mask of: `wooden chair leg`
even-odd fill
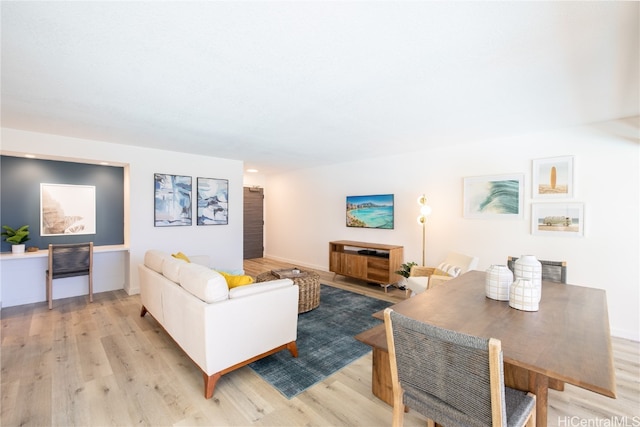
[[[50,311],[52,308],[52,279],[50,275],[47,275],[46,291],[47,295],[48,307]]]
[[[93,279],[92,274],[89,274],[89,300],[91,304],[93,301]]]

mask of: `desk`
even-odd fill
[[[607,309],[606,295],[604,290],[543,281],[540,307],[538,312],[524,312],[509,307],[508,302],[491,300],[485,297],[485,272],[472,271],[448,282],[445,286],[435,288],[392,306],[394,310],[407,316],[441,327],[477,336],[497,338],[501,340],[505,367],[505,381],[507,385],[533,392],[537,397],[536,413],[538,426],[547,426],[547,405],[549,380],[557,380],[614,398],[616,388]],[[380,330],[371,330],[357,336],[360,340],[373,346],[379,352],[387,351],[380,339]],[[529,378],[524,382],[512,373],[525,372]],[[386,388],[381,386],[378,393]]]
[[[48,249],[41,249],[37,252],[26,252],[22,254],[0,253],[0,302],[3,308],[7,307],[46,301],[45,271],[48,267]],[[128,288],[129,268],[129,248],[125,245],[94,246],[94,294],[112,290]],[[65,285],[56,285],[54,295],[55,299],[86,295],[87,291],[87,277],[72,277],[63,279]]]

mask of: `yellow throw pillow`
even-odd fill
[[[251,276],[245,275],[234,275],[220,271],[217,272],[220,274],[226,279],[229,290],[230,289],[241,286],[252,284],[254,280]]]
[[[172,254],[172,257],[186,261],[188,263],[190,263],[190,261],[188,257],[184,254],[181,252],[179,252],[175,254]]]

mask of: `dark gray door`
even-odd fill
[[[263,257],[263,230],[264,226],[263,207],[264,194],[262,188],[250,187],[244,187],[244,254],[243,258],[248,259],[259,258]]]

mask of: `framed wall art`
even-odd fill
[[[96,195],[95,186],[81,185],[73,185],[40,183],[40,236],[75,235],[96,234]]]
[[[154,224],[156,227],[179,226],[192,226],[192,178],[189,176],[185,176],[155,173],[154,178]]]
[[[346,196],[346,226],[350,227],[367,228],[394,229],[394,194],[384,194],[381,195]]]
[[[539,159],[534,159],[532,163],[532,198],[572,198],[574,193],[573,170],[573,156],[558,157]]]
[[[229,187],[228,180],[224,179],[205,178],[197,177],[197,225],[228,225],[228,197]]]
[[[584,204],[580,203],[532,203],[532,234],[537,235],[569,236],[580,237],[584,236]]]
[[[464,217],[474,219],[518,219],[523,217],[524,181],[524,174],[505,174],[503,175],[495,175],[464,178]]]

